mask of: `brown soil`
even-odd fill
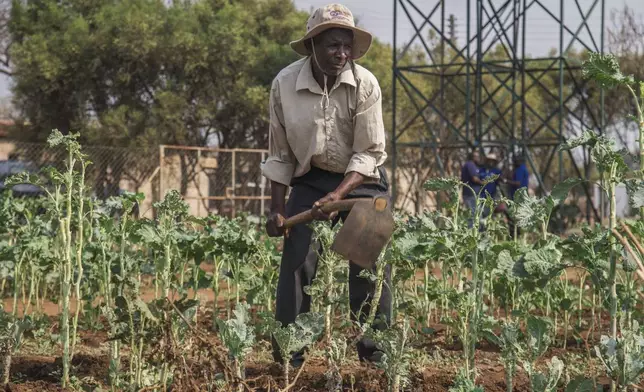
[[[410,383],[404,391],[419,392],[432,392],[447,391],[453,382],[459,366],[463,363],[459,344],[445,344],[445,326],[432,324],[436,334],[421,345],[414,347],[419,358],[413,357]],[[7,390],[14,391],[63,391],[59,383],[62,367],[58,345],[47,352],[31,339],[27,339],[25,345],[13,360],[11,371],[11,382]],[[93,331],[79,330],[78,353],[74,356],[72,374],[84,390],[91,391],[98,386],[105,387],[109,368],[107,333],[103,331]],[[353,392],[383,392],[387,390],[387,380],[383,372],[372,365],[358,362],[354,351],[349,351],[348,363],[342,367],[344,391]],[[590,344],[576,341],[574,336],[588,339],[588,330],[573,334],[577,313],[571,319],[567,349],[563,350],[561,341],[547,353],[546,358],[556,356],[590,376],[600,373],[587,362],[599,337],[597,325]],[[497,348],[482,341],[477,351],[477,382],[488,392],[506,392],[504,369]],[[275,383],[282,386],[281,367],[271,362],[265,344],[257,344],[265,348],[256,350],[256,357],[250,359],[246,367],[246,379],[258,379],[248,384],[257,391],[275,391]],[[325,391],[327,365],[319,355],[309,361],[292,391],[311,392]],[[514,379],[514,391],[530,391],[527,377],[520,364]],[[46,315],[52,318],[50,332],[57,332],[56,316],[59,312],[59,305],[46,301],[43,310]],[[212,309],[213,290],[207,289],[197,292],[204,303],[210,303],[203,308]],[[212,313],[199,317],[201,330],[206,331],[211,322]],[[145,290],[142,296],[144,300],[154,299],[154,288]],[[11,311],[13,300],[5,297],[4,301],[5,311]],[[605,331],[608,324],[607,315],[602,315],[601,330]],[[223,295],[218,299],[220,310],[225,311],[226,303]],[[270,390],[266,385],[268,379],[274,380]],[[22,304],[18,300],[18,314],[22,314]],[[585,311],[583,317],[587,322],[590,318],[590,314]],[[607,380],[600,379],[601,384],[607,384]],[[557,339],[562,340],[561,329]],[[571,273],[570,277],[574,278],[577,274]]]
[[[404,391],[423,392],[448,391],[462,362],[459,344],[449,345],[444,343],[444,327],[436,325],[437,334],[430,343],[415,347],[418,352],[424,352],[425,362],[421,363],[412,362],[412,374],[410,383]],[[16,391],[63,391],[59,385],[59,379],[62,369],[59,353],[48,355],[33,355],[34,342],[29,342],[13,360],[11,375],[12,382],[7,390]],[[85,390],[91,391],[97,386],[105,386],[109,363],[107,352],[107,334],[101,331],[97,332],[80,331],[79,353],[74,357],[72,373]],[[350,351],[348,362],[342,370],[345,391],[383,392],[387,390],[387,381],[382,370],[377,369],[374,365],[360,363],[354,359],[355,351]],[[504,369],[500,361],[498,349],[482,341],[477,353],[477,369],[479,373],[477,381],[487,392],[506,392]],[[258,379],[249,385],[259,391],[268,391],[267,382],[272,379],[273,391],[276,384],[282,386],[281,367],[273,363],[267,355],[265,344],[261,344],[265,349],[257,349],[257,356],[250,358],[246,368],[246,379]],[[307,363],[293,391],[310,392],[325,391],[326,375],[327,367],[323,358],[315,356]],[[587,349],[585,345],[570,344],[566,350],[560,347],[552,348],[546,357],[557,356],[561,359],[578,360],[577,368],[586,368]],[[520,365],[514,380],[514,391],[530,391],[527,377]],[[209,322],[205,317],[201,317],[203,331]]]

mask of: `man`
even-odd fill
[[[527,188],[529,185],[529,172],[526,164],[525,159],[522,155],[517,155],[514,160],[514,169],[512,175],[512,179],[505,182],[509,185],[509,198],[513,200],[516,192],[517,191],[522,188]]]
[[[469,228],[473,228],[473,221],[476,211],[476,201],[483,182],[481,181],[479,172],[480,170],[479,165],[481,164],[479,152],[473,151],[468,155],[468,159],[463,166],[461,170],[461,181],[468,186],[463,186],[463,199],[465,206],[469,209],[471,214],[468,223]]]
[[[485,164],[480,170],[479,174],[482,181],[484,181],[488,178],[495,175],[500,176],[502,171],[498,166],[499,161],[496,154],[491,153],[486,156]],[[485,185],[483,191],[480,196],[485,199],[489,193],[491,198],[495,198],[497,191],[498,184],[502,179],[499,177],[496,181],[488,183],[489,184]]]
[[[270,237],[285,235],[284,224],[285,218],[311,209],[316,220],[344,219],[347,214],[326,214],[319,209],[326,203],[346,198],[365,197],[387,194],[388,186],[382,166],[386,159],[380,84],[371,72],[353,62],[366,54],[372,42],[371,34],[356,27],[351,11],[342,5],[332,4],[318,9],[309,17],[306,36],[290,45],[295,51],[305,57],[282,70],[273,81],[270,98],[269,155],[262,168],[263,175],[271,181],[271,214],[265,226]],[[302,289],[312,283],[317,267],[317,244],[311,244],[312,231],[305,223],[291,228],[285,236],[276,301],[276,319],[284,325],[294,322],[297,315],[310,310],[310,298]],[[349,294],[352,313],[362,321],[366,320],[375,285],[359,276],[362,269],[350,262]],[[380,355],[372,341],[364,340],[358,344],[358,353],[361,360],[377,360]],[[388,289],[383,292],[378,312],[388,323],[391,297]],[[296,367],[303,362],[302,353],[296,353],[290,362]],[[279,351],[273,341],[273,354],[276,361],[281,362]],[[290,185],[291,191],[288,201],[285,205],[285,194]]]

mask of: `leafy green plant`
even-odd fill
[[[500,326],[500,333],[496,334],[493,329],[497,327],[497,323],[487,321],[488,326],[483,329],[483,334],[486,339],[500,348],[501,352],[501,356],[505,371],[506,391],[513,392],[513,383],[516,372],[517,364],[522,352],[522,348],[520,342],[521,334],[519,322],[515,321],[503,322]]]
[[[530,379],[531,389],[532,392],[557,392],[558,384],[562,376],[564,368],[564,363],[555,356],[548,362],[548,370],[545,374],[536,370],[533,364],[528,363],[524,363],[524,369],[528,374]]]
[[[1,310],[0,319],[0,356],[2,371],[2,384],[7,388],[10,381],[12,357],[20,348],[22,343],[23,333],[32,327],[32,320],[27,316],[22,319],[18,319],[8,314]]]
[[[38,176],[22,173],[9,178],[5,183],[7,186],[28,183],[41,187],[51,202],[52,212],[58,221],[61,244],[54,257],[60,261],[62,310],[60,319],[61,337],[63,348],[63,363],[62,384],[65,388],[69,382],[70,364],[76,342],[76,335],[78,323],[78,310],[72,320],[72,328],[70,332],[70,301],[73,289],[77,296],[76,300],[80,302],[80,288],[82,271],[83,227],[84,213],[85,173],[87,166],[91,163],[85,154],[81,152],[81,147],[77,140],[80,135],[76,134],[63,135],[59,130],[53,130],[47,140],[49,147],[62,146],[66,151],[65,172],[60,172],[52,167],[45,169],[46,177],[54,188],[50,190],[41,180]],[[74,219],[78,219],[76,228],[72,223]],[[73,281],[75,271],[78,276],[77,280]]]
[[[644,81],[636,81],[632,75],[625,75],[621,72],[619,64],[615,55],[611,54],[590,53],[588,60],[583,63],[582,68],[584,77],[595,81],[603,88],[609,88],[623,87],[627,89],[633,97],[633,101],[636,111],[635,115],[630,118],[636,122],[639,131],[640,167],[640,176],[639,180],[633,179],[627,182],[631,202],[633,207],[640,209],[640,216],[644,218]],[[636,93],[639,87],[639,94]]]
[[[305,348],[315,342],[324,331],[324,315],[321,313],[303,313],[297,316],[295,322],[284,327],[277,321],[272,322],[271,332],[279,348],[283,363],[283,372],[285,388],[290,388],[290,366],[289,362],[292,354]],[[300,371],[304,368],[304,362],[301,366]]]
[[[255,342],[255,333],[250,325],[249,308],[247,304],[239,303],[234,311],[234,318],[225,321],[217,319],[219,333],[222,341],[228,350],[229,358],[232,360],[236,375],[240,379],[244,379],[244,358],[250,353]],[[243,386],[239,385],[237,389],[243,392]]]
[[[515,195],[514,201],[507,201],[515,211],[515,217],[517,226],[525,229],[535,229],[540,231],[543,240],[546,240],[548,235],[547,229],[553,212],[557,206],[561,204],[567,197],[571,189],[572,189],[583,181],[579,179],[571,178],[556,185],[550,194],[542,198],[536,198],[535,196],[529,195],[526,188],[518,189]]]
[[[644,372],[644,334],[640,331],[640,327],[638,321],[633,321],[632,326],[624,328],[626,326],[622,324],[621,336],[615,339],[607,336],[601,336],[600,346],[595,346],[595,351],[597,356],[601,361],[609,378],[616,383],[620,391],[627,391],[630,385],[637,385],[640,381]]]
[[[484,389],[481,387],[476,385],[470,378],[467,370],[461,369],[457,375],[451,387],[447,390],[450,392],[484,392]]]
[[[389,392],[399,392],[409,381],[411,358],[409,344],[412,331],[410,327],[409,320],[403,319],[401,323],[395,325],[383,331],[377,330],[368,331],[366,335],[375,341],[377,346],[382,352],[382,356],[380,360],[377,364],[379,368],[383,369],[388,381],[388,388]]]
[[[624,159],[625,152],[616,150],[614,141],[602,136],[598,136],[591,132],[586,132],[579,138],[571,140],[565,145],[560,148],[565,149],[570,149],[582,146],[586,146],[590,149],[592,158],[596,165],[601,177],[601,185],[607,192],[610,202],[610,213],[609,230],[612,231],[617,227],[616,208],[616,185],[623,181],[629,170]],[[618,301],[617,296],[617,254],[614,237],[611,237],[610,270],[608,278],[608,282],[610,289],[610,296],[611,304],[610,308],[611,320],[611,335],[614,339],[617,334]]]
[[[331,250],[331,245],[339,229],[337,224],[335,228],[331,228],[327,222],[313,222],[313,230],[314,232],[312,240],[318,243],[318,263],[315,277],[311,285],[305,288],[305,292],[312,297],[312,309],[315,311],[322,311],[324,315],[325,335],[325,341],[330,343],[333,333],[333,317],[337,306],[343,302],[343,290],[342,283],[346,281],[345,276],[347,262],[339,255]]]
[[[341,372],[342,366],[345,362],[347,351],[347,342],[346,338],[333,336],[327,343],[327,346],[325,350],[325,354],[327,359],[328,368],[325,374],[327,379],[326,388],[330,392],[340,392],[343,390],[342,385],[343,378]]]

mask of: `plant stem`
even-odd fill
[[[611,337],[612,339],[617,340],[617,288],[616,273],[617,265],[616,242],[614,236],[610,236],[610,267],[609,274],[610,296]],[[616,229],[616,196],[615,191],[616,185],[614,180],[616,169],[616,164],[612,164],[610,172],[608,189],[610,204],[609,229],[611,232]],[[611,391],[616,391],[616,383],[611,379]]]
[[[285,356],[283,352],[283,369],[284,383],[285,387],[289,385],[289,374],[290,368],[289,370],[290,365],[289,362],[290,354],[289,356],[287,352]]]
[[[14,347],[13,346],[13,340],[12,336],[3,337],[5,347],[3,347],[2,354],[2,374],[3,386],[5,386],[5,390],[9,390],[8,385],[10,381],[11,369],[12,356]]]
[[[616,340],[617,334],[617,283],[616,278],[617,258],[615,250],[615,241],[614,237],[611,237],[610,266],[609,276],[610,294],[610,305],[611,327],[611,337]],[[609,225],[611,231],[616,228],[616,205],[615,184],[611,178],[609,186],[610,210],[610,216]],[[613,172],[614,168],[610,171]]]
[[[163,287],[163,293],[165,298],[169,298],[170,284],[171,260],[171,245],[169,242],[165,245],[164,256],[163,281],[162,283]]]
[[[76,258],[77,278],[75,284],[76,307],[73,322],[71,352],[71,360],[73,357],[77,341],[77,336],[78,320],[82,306],[81,287],[81,283],[83,275],[82,254],[83,249],[84,227],[83,208],[84,210],[84,196],[85,190],[84,183],[86,167],[86,163],[81,160],[81,174],[78,186],[78,201],[77,218],[78,222],[76,248]]]
[[[582,324],[583,312],[582,314],[583,309],[582,308],[583,306],[582,299],[583,301],[585,283],[587,275],[588,274],[584,271],[581,276],[580,278],[579,289],[578,310],[578,325],[577,323],[578,328],[581,328]]]
[[[14,280],[13,287],[14,291],[13,296],[13,300],[12,315],[14,318],[17,314],[17,307],[19,287],[21,267],[26,252],[23,251],[18,261],[14,267]]]
[[[68,169],[66,177],[66,204],[65,217],[61,219],[61,231],[64,247],[64,256],[62,270],[61,294],[62,298],[61,327],[61,336],[63,344],[63,351],[62,360],[63,364],[62,385],[64,389],[68,386],[71,357],[70,349],[69,311],[72,277],[72,258],[71,254],[72,246],[71,219],[72,221],[72,203],[75,161],[72,149],[68,149]]]
[[[370,307],[368,316],[366,321],[362,328],[363,332],[367,330],[373,324],[379,305],[382,293],[384,282],[385,262],[383,258],[379,257],[376,264],[376,277],[377,281],[373,299],[372,299]]]
[[[429,298],[429,283],[430,265],[430,261],[426,260],[424,268],[424,297],[427,316],[427,325],[428,327],[431,319],[431,306]]]

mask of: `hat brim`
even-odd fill
[[[350,30],[354,32],[353,53],[353,60],[357,60],[366,55],[370,48],[373,40],[372,34],[366,31],[356,27],[348,26],[346,24],[330,22],[322,23],[310,30],[304,37],[299,40],[291,42],[290,45],[294,51],[303,56],[308,56],[312,53],[306,48],[305,42],[310,39],[329,29],[340,28]]]

